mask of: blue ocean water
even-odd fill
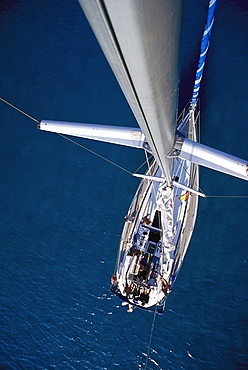
[[[117,369],[130,370],[144,368],[153,315],[137,310],[129,316],[117,299],[108,293],[109,279],[113,271],[124,216],[139,182],[126,173],[55,134],[41,132],[35,128],[37,124],[0,101],[1,112],[0,159],[1,163],[0,214],[1,255],[0,262],[1,303],[0,308],[0,369]],[[168,302],[165,314],[156,318],[155,328],[148,369],[226,369],[235,370],[248,368],[247,245],[247,199],[235,198],[208,198],[200,201],[196,228],[183,266]],[[76,0],[27,0],[17,1],[0,0],[0,52],[1,96],[37,119],[49,119],[79,121],[134,126],[136,122]],[[201,142],[244,158],[248,158],[246,134],[248,110],[247,43],[248,38],[247,3],[241,0],[219,0],[214,27],[201,90]],[[206,0],[186,0],[183,40],[180,107],[184,105],[191,96],[207,4]],[[247,182],[205,169],[201,169],[201,187],[207,195],[247,195]],[[83,140],[77,141],[133,172],[143,162],[143,155],[137,150]]]

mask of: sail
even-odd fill
[[[79,0],[86,16],[120,85],[155,158],[164,173],[168,183],[171,183],[171,159],[166,157],[172,148],[174,142],[177,111],[180,49],[183,12],[183,0],[161,0],[157,1],[143,0]]]
[[[199,59],[198,68],[196,74],[194,87],[193,92],[192,103],[191,101],[192,106],[195,106],[199,91],[205,63],[206,57],[210,42],[210,38],[213,25],[214,21],[215,7],[216,9],[217,0],[210,0],[209,3],[208,14],[206,23],[204,31],[202,38],[201,46],[201,50]]]

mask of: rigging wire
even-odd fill
[[[153,156],[151,154],[148,158],[147,152],[144,148],[144,151],[146,159],[134,172],[135,173],[137,173],[146,163],[148,168],[148,170],[150,166],[149,161]]]
[[[199,191],[201,191],[205,196],[205,198],[248,198],[248,196],[244,195],[206,195],[202,190],[197,184],[194,179],[193,183],[197,185]],[[182,164],[179,160],[180,159],[176,158],[178,162],[189,176],[190,176],[190,175],[187,170]]]
[[[149,170],[151,166],[150,161],[150,160],[153,156],[152,153],[149,157],[148,154],[147,150],[144,150],[144,153],[146,158],[146,162],[148,170]]]
[[[230,195],[206,195],[206,198],[248,198],[248,196],[231,195]]]
[[[104,160],[122,170],[131,175],[136,172],[147,162],[149,163],[149,159],[153,156],[152,155],[148,158],[147,159],[147,154],[145,151],[146,155],[146,161],[143,162],[138,168],[135,172],[132,172],[119,165],[103,156],[84,146],[62,134],[58,133],[56,133],[60,136],[75,144],[84,149]],[[39,124],[41,122],[25,112],[1,97],[0,98],[1,102],[2,101],[22,114]],[[220,196],[216,195],[206,195],[206,198],[248,198],[248,196],[225,195]],[[186,172],[187,174],[188,172],[187,171],[179,160],[180,159],[176,158],[179,163]],[[203,192],[197,184],[196,184],[198,188],[199,191]]]
[[[78,146],[103,159],[126,172],[132,175],[133,173],[119,165],[108,159],[77,142],[60,133],[56,133],[60,136],[64,138]],[[0,98],[1,102],[2,101],[22,114],[39,124],[41,122],[17,107],[1,97]],[[155,319],[157,311],[155,309],[154,314],[153,321],[151,329],[149,342],[148,346],[147,357],[145,366],[145,370],[146,370],[148,362],[150,351],[153,332],[155,323]],[[118,339],[115,347],[109,362],[107,369],[109,369],[110,366],[113,358],[117,349],[119,342],[122,336],[122,332]],[[138,171],[148,160],[146,155],[146,161],[136,170]]]
[[[128,170],[114,162],[103,156],[95,152],[79,143],[73,140],[62,134],[58,133],[56,133],[60,136],[75,144],[84,149],[113,165],[122,170],[133,176],[133,174],[137,172],[146,162],[146,161],[141,164],[141,165],[136,171],[132,172]],[[199,191],[201,191],[205,196],[205,198],[248,198],[248,196],[224,195],[208,195],[204,194],[204,193],[200,187],[196,184],[195,180],[192,182],[195,183],[197,186]],[[186,169],[183,166],[180,161],[176,158],[184,170],[188,173]],[[38,122],[40,122],[33,118],[32,119],[34,120]],[[150,159],[152,156],[149,157],[149,158]],[[154,183],[153,181],[153,185],[154,187]]]
[[[108,365],[107,368],[107,370],[109,370],[110,366],[114,356],[120,340],[122,336],[124,329],[124,327],[116,343],[116,345],[113,352]]]
[[[16,110],[23,114],[37,123],[39,123],[39,120],[38,120],[31,116],[26,113],[20,109],[9,102],[1,97],[0,98],[1,102],[2,101]]]
[[[155,321],[157,313],[157,306],[154,311],[153,321],[152,323],[150,335],[148,346],[147,354],[144,370],[148,369],[147,368],[149,358],[151,347],[151,345],[153,334],[154,329],[155,325]]]
[[[97,153],[73,140],[62,134],[59,133],[57,134],[64,138],[73,143],[86,150],[102,159],[106,161],[120,169],[126,172],[131,175],[133,175],[133,172],[130,171],[121,166]]]
[[[180,162],[178,157],[175,159],[177,160],[179,164],[187,174],[193,181],[193,185],[194,184],[197,186],[198,190],[199,191],[203,193],[205,195],[201,188],[200,187],[196,182],[194,178],[193,180],[192,177],[185,167],[183,165],[181,162],[181,160]]]
[[[56,133],[60,136],[75,144],[84,149],[97,156],[113,165],[122,170],[126,172],[131,175],[133,175],[133,172],[130,171],[121,166],[106,158],[101,155],[82,145],[62,134],[58,133]],[[17,107],[1,97],[0,98],[1,102],[2,101],[11,107],[18,111],[22,114],[26,116],[32,120],[39,124],[41,122]]]

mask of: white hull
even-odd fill
[[[171,289],[179,271],[186,253],[194,227],[197,212],[198,196],[192,193],[185,195],[186,200],[179,199],[185,194],[185,190],[177,187],[167,187],[165,182],[143,179],[140,184],[128,212],[122,233],[116,267],[116,271],[112,278],[112,284],[111,291],[130,304],[129,312],[134,306],[149,309],[153,306],[163,306],[166,298]],[[198,166],[187,160],[173,159],[173,178],[187,187],[197,189],[198,181]],[[184,121],[179,129],[183,130],[185,125],[189,122],[189,135],[191,140],[196,140],[196,134],[194,117],[192,112],[192,119]],[[161,177],[162,173],[157,164],[153,164],[146,175]],[[149,225],[143,223],[142,219],[148,215],[151,222]]]

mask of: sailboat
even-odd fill
[[[122,89],[138,123],[139,128],[122,127],[42,120],[37,127],[42,130],[75,136],[143,149],[147,157],[148,168],[145,174],[132,174],[142,179],[126,215],[114,273],[111,278],[111,292],[121,299],[123,304],[128,306],[127,311],[131,313],[135,307],[162,314],[168,296],[171,291],[181,267],[191,239],[196,219],[199,196],[206,197],[199,189],[199,175],[198,166],[201,165],[247,180],[247,162],[243,160],[201,144],[197,141],[197,127],[199,118],[198,101],[198,93],[211,31],[213,23],[216,0],[210,0],[208,18],[205,29],[202,44],[201,56],[192,100],[179,116],[177,111],[180,62],[180,51],[184,0],[164,0],[154,1],[146,0],[79,0],[85,14]]]

